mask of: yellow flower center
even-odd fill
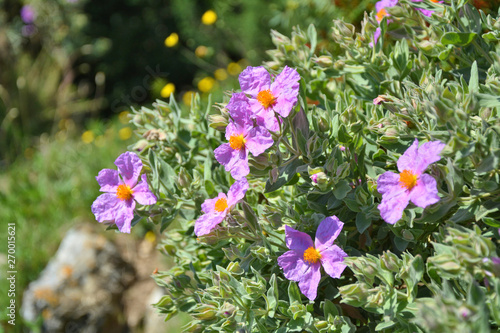
[[[132,198],[133,191],[131,189],[128,185],[122,184],[120,185],[119,185],[117,189],[116,196],[121,200],[128,200]]]
[[[220,198],[216,201],[215,206],[215,210],[219,212],[223,212],[228,206],[227,203],[227,199],[225,198]]]
[[[276,99],[275,97],[270,90],[262,90],[264,91],[260,91],[257,96],[257,99],[264,108],[267,108],[274,105],[276,103]]]
[[[385,8],[383,8],[377,12],[376,17],[377,21],[380,22],[381,22],[384,17],[388,15],[388,14]]]
[[[312,246],[310,247],[304,251],[303,257],[305,261],[309,262],[310,264],[314,264],[318,262],[321,259],[321,255],[318,250]]]
[[[416,185],[417,181],[417,175],[415,174],[410,170],[405,169],[401,172],[399,181],[401,185],[401,187],[405,187],[409,190],[410,190]]]
[[[236,150],[240,150],[245,146],[246,140],[243,136],[243,134],[239,134],[241,135],[231,135],[229,142],[230,145],[232,149]]]

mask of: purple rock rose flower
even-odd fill
[[[210,199],[206,199],[202,206],[202,210],[205,214],[196,219],[194,231],[197,236],[202,236],[211,232],[216,226],[222,222],[230,211],[244,196],[249,187],[248,181],[244,178],[235,182],[230,188],[227,195],[221,192],[216,198]]]
[[[271,76],[264,67],[252,67],[248,66],[239,76],[239,81],[242,92],[250,96],[249,101],[252,113],[263,120],[267,129],[274,132],[279,131],[279,124],[274,113],[275,111],[283,117],[287,117],[297,102],[300,76],[296,70],[286,66],[271,84]]]
[[[414,8],[418,11],[422,12],[422,14],[428,17],[432,16],[432,13],[434,13],[434,10],[427,9],[421,8]],[[443,3],[443,1],[435,0],[430,0],[431,2],[436,3]],[[413,2],[421,2],[424,0],[410,0]]]
[[[398,0],[380,0],[382,1],[378,1],[375,5],[376,13],[376,19],[379,24],[385,16],[389,16],[391,15],[387,12],[386,8],[394,7],[398,4]]]
[[[23,22],[27,24],[29,24],[33,23],[36,17],[36,12],[32,6],[28,5],[24,5],[21,9],[20,12],[20,16]]]
[[[440,153],[445,146],[445,144],[439,141],[428,142],[419,147],[417,138],[413,143],[398,160],[397,165],[400,174],[388,171],[378,177],[377,184],[378,190],[382,195],[382,201],[378,208],[383,219],[390,224],[394,224],[402,218],[403,211],[411,200],[416,206],[424,208],[439,201],[437,186],[436,180],[431,175],[423,173],[429,165],[440,160]]]
[[[272,146],[274,142],[271,135],[268,130],[261,126],[254,127],[253,122],[249,117],[249,111],[246,104],[242,103],[233,103],[230,112],[231,117],[236,121],[230,121],[226,128],[226,139],[230,142],[223,144],[214,150],[214,155],[218,162],[225,166],[225,170],[230,172],[234,179],[239,180],[249,174],[248,155],[249,151],[255,156],[262,154],[265,150]]]
[[[282,268],[286,278],[293,281],[299,282],[299,287],[302,293],[310,300],[314,300],[317,295],[317,290],[321,276],[320,268],[323,266],[325,272],[333,278],[339,278],[347,265],[342,262],[347,255],[339,246],[333,244],[343,227],[343,223],[335,216],[331,216],[324,219],[320,224],[316,232],[316,237],[314,243],[309,235],[303,232],[298,231],[285,225],[286,245],[291,250],[278,257],[278,264]]]
[[[98,222],[114,222],[120,231],[126,233],[130,233],[131,227],[131,222],[133,218],[136,201],[140,204],[145,205],[151,205],[157,202],[156,196],[150,191],[145,173],[141,177],[141,181],[136,183],[142,168],[142,162],[136,154],[131,152],[125,152],[116,159],[115,164],[119,170],[107,169],[101,170],[96,178],[97,181],[101,187],[100,191],[105,193],[99,196],[92,205],[92,211]]]

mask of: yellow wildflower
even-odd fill
[[[203,15],[201,19],[201,22],[206,25],[211,25],[215,23],[217,19],[217,14],[212,10],[207,10]]]

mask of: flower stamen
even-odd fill
[[[321,258],[321,255],[319,251],[312,246],[305,250],[303,255],[304,261],[311,263],[309,264],[314,264],[318,262]]]
[[[225,198],[220,198],[216,201],[215,206],[215,210],[219,212],[223,212],[228,206],[227,203],[227,199]]]
[[[268,108],[275,105],[276,103],[276,97],[272,94],[271,90],[267,89],[269,90],[264,90],[259,92],[257,96],[257,99],[260,104],[265,108]]]
[[[379,22],[380,23],[384,17],[388,15],[388,14],[385,8],[383,8],[377,12],[376,17],[377,22]]]
[[[401,185],[401,187],[406,188],[410,190],[416,185],[417,181],[417,175],[415,174],[410,170],[405,169],[401,172],[399,181]]]
[[[246,140],[242,134],[238,135],[231,135],[229,142],[231,148],[235,150],[240,150],[245,147]]]
[[[132,198],[133,192],[129,186],[124,184],[122,184],[118,186],[116,194],[117,198],[123,201],[124,200],[128,200]]]

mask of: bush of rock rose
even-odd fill
[[[92,207],[97,220],[127,233],[137,223],[156,223],[164,236],[159,250],[176,261],[172,270],[152,273],[166,295],[155,305],[167,320],[180,311],[191,314],[192,320],[184,329],[189,332],[412,332],[497,331],[500,324],[500,262],[498,251],[500,221],[499,119],[500,97],[500,20],[498,15],[486,15],[463,0],[382,0],[375,5],[375,12],[367,13],[358,32],[354,26],[336,19],[327,37],[318,35],[314,26],[296,28],[290,37],[271,32],[276,49],[267,51],[272,59],[261,66],[248,67],[239,75],[239,85],[227,93],[227,99],[202,104],[196,95],[188,107],[177,103],[174,97],[134,111],[133,121],[140,139],[116,160],[117,170],[105,169],[96,178],[104,193]]]

